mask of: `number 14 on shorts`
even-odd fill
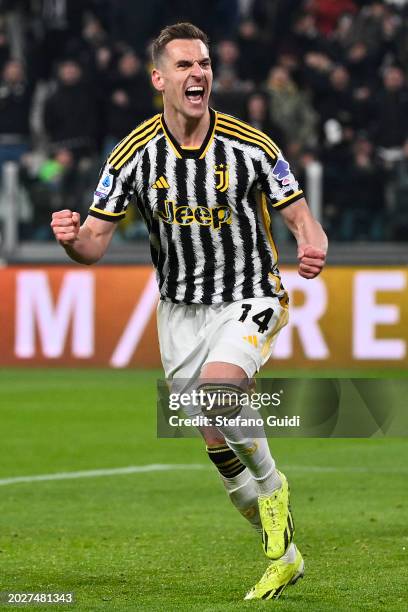
[[[258,333],[263,333],[268,330],[268,326],[274,314],[274,310],[270,307],[259,312],[255,313],[250,312],[252,309],[253,304],[242,304],[243,311],[241,317],[239,318],[239,322],[245,322],[248,316],[250,316],[252,320],[258,327]]]

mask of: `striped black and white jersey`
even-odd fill
[[[152,260],[156,269],[161,298],[178,303],[193,304],[213,304],[265,296],[286,297],[279,275],[277,250],[271,233],[270,208],[282,209],[303,197],[303,193],[278,147],[267,135],[234,117],[211,110],[211,121],[207,135],[199,149],[182,148],[170,132],[162,115],[158,114],[140,125],[113,150],[101,171],[90,214],[103,220],[118,221],[124,217],[130,199],[135,201],[148,228]]]

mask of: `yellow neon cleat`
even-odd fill
[[[295,561],[292,563],[280,560],[273,561],[268,567],[260,580],[247,594],[244,599],[247,600],[256,599],[261,600],[278,599],[287,586],[295,584],[299,578],[302,578],[304,574],[304,562],[300,552],[296,547],[296,554]]]
[[[281,487],[273,492],[270,496],[259,496],[258,500],[260,517],[262,524],[262,539],[264,551],[268,558],[273,559],[278,559],[283,556],[294,536],[294,524],[290,509],[289,500],[289,489],[287,479],[283,473],[279,472],[278,473],[282,481]]]

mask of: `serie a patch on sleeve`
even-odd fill
[[[100,179],[95,192],[95,196],[102,199],[107,199],[113,190],[115,177],[112,173],[108,171],[104,171]]]
[[[276,163],[273,168],[272,175],[278,182],[281,188],[284,192],[290,190],[292,186],[297,186],[297,182],[290,168],[289,164],[284,157],[280,155]]]

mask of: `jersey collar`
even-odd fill
[[[211,108],[209,108],[210,116],[210,124],[206,135],[200,147],[196,149],[182,148],[169,130],[165,121],[163,113],[161,116],[161,121],[164,133],[169,143],[172,147],[175,153],[178,158],[189,158],[200,159],[204,158],[214,137],[216,121],[216,112]]]

